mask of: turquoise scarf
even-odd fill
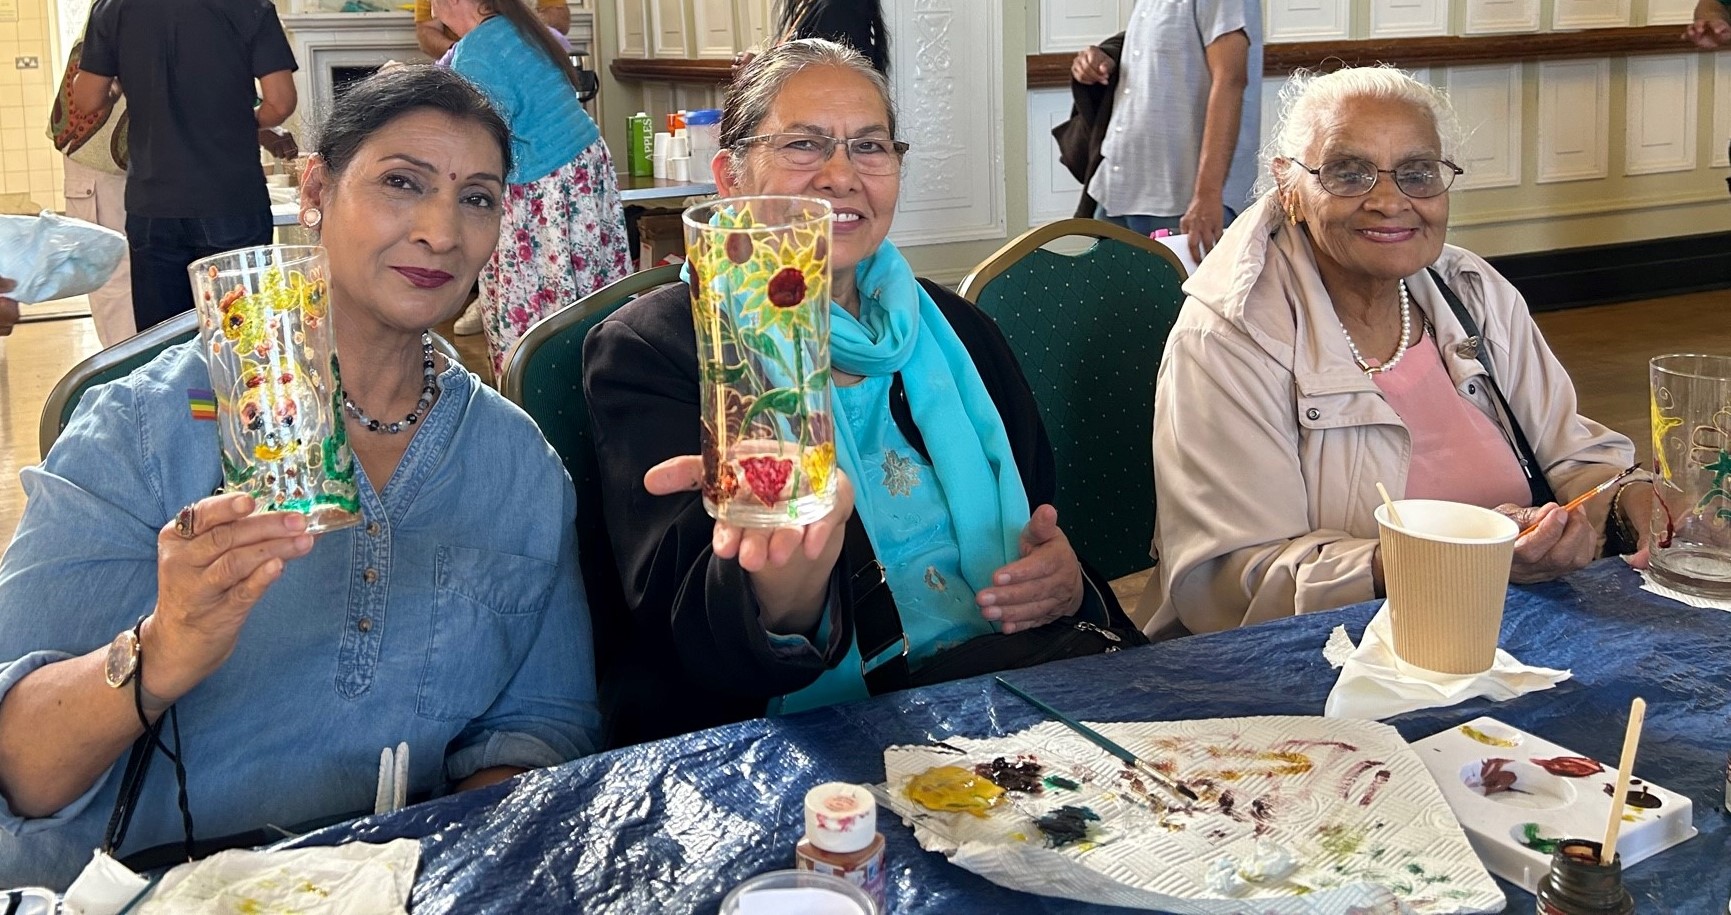
[[[901,372],[913,418],[921,431],[956,532],[964,577],[974,592],[990,587],[995,570],[1020,557],[1019,537],[1030,517],[1028,500],[1001,418],[969,353],[899,251],[887,240],[855,269],[861,312],[857,319],[836,303],[831,306],[831,358],[833,366],[854,375],[874,376]],[[855,508],[874,544],[879,536],[872,521],[885,515],[890,494],[859,485],[864,479],[848,422],[839,417],[835,424],[838,463],[855,484]],[[837,399],[832,408],[840,415],[843,408]]]

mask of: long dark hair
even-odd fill
[[[564,49],[553,37],[549,28],[523,0],[481,0],[480,5],[483,15],[496,14],[505,17],[525,39],[539,47],[560,70],[577,93],[583,91],[579,75]]]
[[[360,147],[379,130],[405,114],[419,110],[434,110],[483,127],[498,145],[507,175],[512,163],[509,128],[499,113],[472,84],[452,71],[429,64],[399,66],[384,70],[348,85],[333,104],[320,129],[315,151],[334,174],[342,172]]]
[[[889,74],[889,37],[882,12],[880,0],[783,0],[777,43],[806,38],[823,38],[861,52],[879,73]]]

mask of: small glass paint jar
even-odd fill
[[[1601,842],[1568,838],[1560,843],[1552,858],[1550,872],[1541,879],[1536,892],[1536,914],[1541,915],[1628,915],[1634,911],[1634,901],[1622,882],[1620,854],[1608,865],[1600,864]]]
[[[839,877],[860,888],[882,912],[884,906],[887,877],[884,865],[885,839],[876,831],[876,803],[870,793],[861,786],[833,781],[813,788],[804,797],[806,833],[796,847],[796,869]]]

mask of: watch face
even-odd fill
[[[130,629],[119,634],[111,644],[105,659],[105,674],[108,685],[117,689],[129,682],[137,667],[138,648],[136,635]]]

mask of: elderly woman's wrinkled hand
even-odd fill
[[[1000,623],[1004,634],[1038,627],[1073,614],[1080,608],[1084,591],[1083,579],[1079,559],[1058,524],[1057,510],[1049,504],[1036,509],[1021,535],[1021,558],[998,569],[993,575],[993,585],[977,593],[976,600],[985,618]]]
[[[233,652],[241,629],[254,605],[281,575],[288,560],[304,556],[312,549],[314,537],[306,532],[306,517],[282,511],[253,515],[254,500],[243,493],[207,497],[194,504],[186,521],[177,518],[163,527],[158,536],[158,601],[148,626],[151,651],[149,692],[171,703],[220,667]]]
[[[1583,509],[1565,511],[1553,502],[1543,506],[1527,508],[1508,504],[1498,506],[1495,510],[1509,517],[1523,530],[1536,525],[1534,530],[1516,541],[1510,577],[1513,583],[1534,583],[1552,580],[1564,574],[1583,568],[1597,557],[1599,540]]]

